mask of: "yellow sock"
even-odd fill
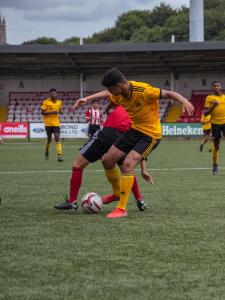
[[[120,170],[117,164],[113,169],[105,169],[105,174],[108,180],[112,186],[114,195],[119,197],[120,195],[120,179],[121,175]]]
[[[62,154],[62,146],[60,142],[57,142],[56,145],[56,151],[58,156],[61,156]]]
[[[213,164],[218,164],[218,154],[219,150],[217,150],[214,146],[213,150],[212,155],[213,153]]]
[[[125,210],[127,209],[127,204],[129,197],[129,195],[131,191],[133,184],[134,179],[134,175],[130,174],[125,174],[121,176],[120,194],[120,199],[118,204],[117,207],[118,208]]]
[[[213,143],[211,141],[209,144],[209,150],[212,151],[213,151]]]
[[[50,146],[50,142],[46,141],[45,150],[46,152],[49,151]]]

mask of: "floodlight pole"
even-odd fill
[[[171,81],[170,87],[171,91],[174,91],[174,73],[171,69],[170,78],[170,83]]]
[[[80,98],[83,98],[84,93],[83,88],[83,74],[81,71],[80,76]]]
[[[174,74],[173,69],[171,69],[170,76],[170,84],[171,82],[170,87],[171,91],[174,91]],[[171,36],[171,43],[175,43],[175,36],[173,33]]]
[[[204,0],[190,0],[189,25],[189,36],[190,42],[203,42],[204,40]]]
[[[83,73],[81,70],[80,75],[80,98],[83,98],[84,94],[83,79]],[[83,40],[81,36],[80,38],[80,46],[84,45],[83,44]]]

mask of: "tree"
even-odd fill
[[[135,10],[123,14],[120,16],[118,18],[115,25],[115,30],[116,38],[120,40],[124,40],[126,41],[130,40],[130,39],[134,32],[138,30],[142,27],[147,25],[147,21],[150,16],[150,15],[149,11],[141,11]]]
[[[109,43],[116,42],[116,37],[115,30],[116,32],[115,28],[108,28],[98,33],[94,33],[92,36],[92,37],[85,38],[84,41],[85,44],[90,43]]]
[[[175,35],[176,42],[177,41],[188,41],[189,35],[189,11],[186,7],[182,7],[182,8],[178,13],[173,16],[169,17],[166,21],[164,25],[164,41],[165,41],[169,42],[171,39],[171,35]]]
[[[80,43],[80,38],[75,36],[75,37],[68,38],[63,41],[62,44],[69,44],[74,45],[72,44],[79,45]]]
[[[117,43],[121,42],[125,43],[132,42],[169,42],[171,39],[171,35],[175,34],[176,41],[189,41],[189,9],[182,5],[180,9],[175,9],[163,2],[151,10],[134,10],[121,14],[117,19],[114,26],[93,34],[93,35],[84,39],[84,43]],[[225,0],[205,0],[204,4],[205,6],[205,40],[225,40],[225,32],[224,28],[225,20]],[[43,37],[23,43],[26,44],[79,44],[79,37],[74,37],[67,39],[61,43],[52,38]]]
[[[177,14],[176,10],[171,7],[171,6],[166,4],[163,2],[159,4],[161,5],[155,7],[150,14],[150,19],[149,26],[164,26],[168,18],[173,16]]]
[[[41,37],[36,39],[23,42],[24,45],[39,44],[56,44],[60,43],[54,38],[48,37]]]

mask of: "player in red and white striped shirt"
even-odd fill
[[[97,100],[93,100],[95,101],[92,101],[92,106],[86,113],[86,118],[89,123],[88,136],[91,137],[93,136],[96,131],[100,130],[100,126],[102,123],[102,112],[101,112],[99,103]]]

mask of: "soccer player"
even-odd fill
[[[100,106],[98,100],[93,100],[92,102],[92,106],[86,113],[86,118],[89,123],[88,134],[89,137],[92,137],[96,131],[100,130],[100,126],[102,123],[102,114],[100,110]]]
[[[58,162],[63,162],[62,153],[62,146],[60,140],[60,122],[59,113],[61,112],[62,106],[62,101],[58,99],[57,93],[56,89],[52,88],[49,92],[50,93],[50,97],[44,100],[41,106],[41,110],[44,117],[45,131],[46,129],[47,138],[45,150],[45,159],[48,160],[49,158],[49,149],[52,138],[52,134],[54,135],[56,146],[56,150],[58,158]]]
[[[95,99],[108,98],[116,105],[122,105],[128,113],[132,122],[131,128],[111,146],[109,150],[102,158],[103,165],[105,169],[107,178],[114,188],[115,193],[120,194],[120,199],[116,209],[106,216],[109,218],[119,218],[127,216],[127,203],[134,179],[134,171],[136,166],[141,160],[146,159],[150,152],[157,147],[161,138],[161,129],[158,105],[158,99],[162,97],[168,99],[176,100],[182,104],[184,109],[189,115],[193,114],[194,108],[192,104],[185,98],[181,95],[172,91],[162,90],[143,82],[129,81],[125,78],[124,74],[114,67],[106,72],[102,80],[102,85],[108,89],[79,100],[75,103],[75,108]],[[122,176],[120,180],[116,164],[121,158],[125,158],[122,167]]]
[[[91,139],[80,149],[80,153],[75,159],[73,163],[72,173],[70,183],[70,195],[66,202],[61,203],[54,206],[54,208],[59,209],[69,210],[71,209],[75,210],[78,208],[77,199],[80,188],[82,183],[82,179],[83,171],[89,163],[93,163],[102,158],[111,146],[119,137],[123,136],[126,131],[130,128],[131,122],[129,117],[127,113],[122,106],[117,106],[108,116],[104,124],[103,125],[103,129],[95,133]],[[144,211],[147,207],[139,190],[138,184],[135,175],[132,190],[135,197],[136,203],[140,211]],[[103,196],[103,203],[106,204],[115,201],[119,200],[119,193],[118,195],[114,189],[114,195],[109,195]],[[148,181],[152,182],[152,177],[148,173],[145,166],[145,162],[143,160],[142,165],[142,176]],[[120,176],[120,170],[117,168],[118,176]],[[110,109],[110,105],[106,110],[106,111]]]
[[[202,126],[204,139],[203,140],[202,144],[200,144],[200,150],[202,153],[204,145],[208,142],[209,142],[209,152],[212,152],[213,146],[211,134],[211,115],[205,116],[203,112],[201,119],[201,122]]]
[[[3,144],[3,140],[1,136],[0,137],[0,145]]]
[[[222,92],[222,87],[219,81],[213,81],[211,85],[212,87],[212,94],[207,96],[206,99],[205,104],[204,115],[207,116],[211,114],[211,121],[212,131],[213,143],[214,143],[212,159],[213,159],[213,166],[212,171],[215,176],[218,172],[218,156],[220,141],[222,134],[225,138],[225,96]]]

